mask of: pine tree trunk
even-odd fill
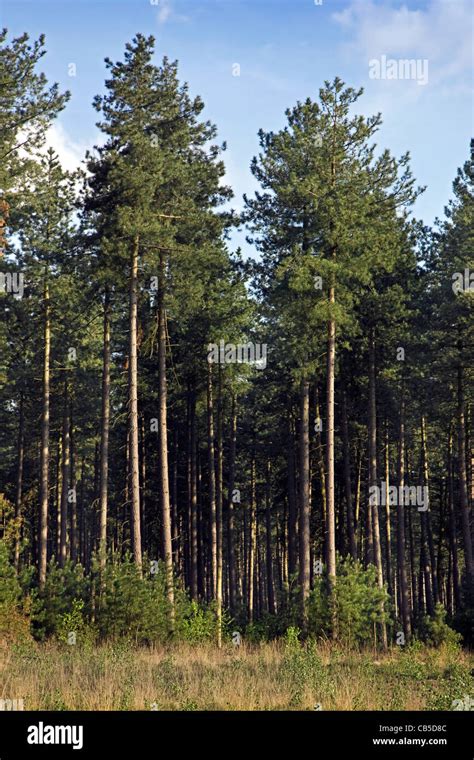
[[[267,460],[266,469],[266,531],[266,572],[267,584],[268,610],[271,615],[276,614],[274,584],[273,561],[272,552],[272,531],[271,508],[271,467],[270,460]]]
[[[209,599],[207,579],[207,560],[206,555],[209,545],[208,537],[205,533],[202,482],[202,466],[199,454],[199,444],[197,441],[196,446],[196,483],[197,505],[197,537],[198,541],[196,554],[198,563],[198,590],[199,596],[203,599]]]
[[[85,535],[86,531],[85,520],[85,458],[83,455],[81,460],[80,489],[78,509],[79,533],[79,555],[81,564],[85,567]]]
[[[347,400],[345,388],[342,393],[342,435],[343,449],[346,510],[347,530],[349,541],[349,549],[351,557],[355,560],[357,559],[357,549],[354,526],[354,519],[352,501],[351,470],[350,465],[350,452],[348,426],[347,407]]]
[[[99,550],[100,566],[102,573],[106,565],[107,549],[107,524],[108,502],[108,468],[109,446],[110,412],[110,294],[107,288],[104,299],[103,324],[103,356],[102,379],[102,401],[101,424],[100,469],[100,529]]]
[[[452,431],[450,426],[448,438],[448,453],[447,457],[448,479],[448,496],[449,518],[449,534],[451,562],[451,572],[453,591],[453,596],[455,609],[459,611],[461,604],[461,596],[459,574],[456,522],[456,506],[454,496],[454,492],[453,455],[452,457],[453,442]]]
[[[376,409],[376,386],[375,363],[375,341],[374,332],[372,328],[370,339],[369,354],[369,485],[372,487],[377,487],[377,432]],[[372,527],[374,546],[375,563],[377,570],[377,581],[380,589],[384,588],[383,569],[379,521],[379,498],[371,498],[370,513],[372,517]],[[384,622],[379,626],[383,650],[387,648],[387,634],[386,623]],[[381,612],[384,616],[384,605],[382,601],[381,608]]]
[[[250,503],[248,526],[248,567],[247,590],[247,600],[248,622],[253,622],[254,618],[254,582],[256,543],[256,474],[255,455],[253,452],[251,464]]]
[[[196,401],[194,388],[191,393],[190,404],[190,540],[190,566],[191,596],[195,601],[198,597],[198,543],[197,488],[196,449]]]
[[[145,422],[143,413],[140,417],[140,462],[141,466],[140,471],[140,504],[141,508],[140,512],[141,518],[141,531],[143,546],[147,548],[148,544],[147,519],[146,512],[146,493],[147,479],[146,445]]]
[[[388,592],[391,597],[394,596],[394,587],[392,575],[392,556],[391,519],[390,500],[387,496],[385,511],[385,535],[386,557],[386,572]],[[385,417],[385,445],[384,454],[385,474],[386,492],[389,493],[390,483],[390,455],[389,444],[388,421]]]
[[[214,439],[213,398],[212,369],[212,364],[208,363],[207,386],[207,432],[209,495],[210,519],[211,564],[210,566],[211,582],[211,598],[216,600],[217,590],[217,526],[216,503],[215,478],[215,462]]]
[[[296,572],[298,559],[297,546],[297,514],[295,466],[295,439],[293,427],[293,420],[292,415],[291,404],[289,401],[288,410],[287,467],[288,489],[288,574],[291,579]]]
[[[411,626],[407,580],[405,560],[406,555],[405,544],[405,512],[403,498],[397,499],[397,557],[400,601],[400,607],[403,630],[407,642],[411,636]],[[399,441],[398,464],[398,477],[399,493],[403,493],[405,477],[405,410],[404,385],[402,380],[399,420]]]
[[[322,526],[324,534],[326,534],[327,516],[326,480],[325,458],[321,430],[317,429],[315,433],[316,459],[319,473],[321,504],[321,508]],[[321,414],[319,398],[319,390],[318,385],[316,382],[315,393],[315,418],[321,423]],[[328,547],[326,542],[325,549],[326,561],[327,563],[327,553]]]
[[[411,600],[412,604],[411,613],[412,619],[417,620],[419,612],[418,607],[418,596],[417,578],[415,556],[415,544],[413,528],[412,511],[413,510],[409,509],[405,512],[408,516],[409,548],[410,569],[411,589]]]
[[[61,473],[62,465],[62,427],[58,432],[56,451],[55,487],[54,502],[56,521],[55,552],[57,559],[60,555],[61,545],[61,494],[62,477]]]
[[[216,522],[217,544],[216,585],[216,612],[217,634],[217,645],[219,649],[222,645],[222,602],[223,580],[223,527],[222,523],[223,507],[223,432],[222,427],[223,423],[222,372],[222,364],[218,365],[218,392],[217,415],[217,468],[216,491]]]
[[[327,498],[327,524],[326,528],[327,544],[327,554],[328,574],[330,586],[333,590],[336,577],[336,546],[335,523],[334,439],[334,407],[335,361],[336,333],[336,324],[334,319],[330,319],[328,323],[327,358],[327,411],[326,415],[327,421],[326,452],[327,460],[326,464],[327,474],[326,480]],[[335,303],[335,289],[332,283],[329,290],[329,303],[331,309]],[[336,634],[333,626],[333,636]]]
[[[173,636],[175,625],[175,613],[171,521],[168,463],[167,410],[166,352],[167,346],[166,313],[164,300],[165,292],[165,266],[163,253],[160,251],[160,269],[158,299],[158,364],[159,406],[159,455],[163,548],[163,553],[165,569],[165,578],[169,620],[169,633]]]
[[[59,559],[61,567],[64,567],[67,559],[67,535],[68,513],[68,493],[69,481],[70,459],[70,440],[69,435],[70,431],[69,420],[69,406],[68,383],[66,378],[64,385],[64,402],[62,432],[62,478],[61,505],[60,509],[61,515],[60,544],[60,552]]]
[[[70,404],[70,472],[70,511],[71,559],[73,563],[76,563],[78,558],[78,533],[77,510],[76,475],[75,431],[74,428],[74,416],[73,401],[71,397]]]
[[[420,556],[420,565],[421,575],[424,585],[424,602],[425,600],[427,614],[430,616],[434,616],[434,601],[432,585],[432,579],[433,575],[432,570],[427,539],[426,514],[422,512],[420,513],[421,523]]]
[[[17,445],[17,477],[16,486],[15,509],[15,520],[16,524],[15,529],[14,562],[14,567],[17,574],[19,570],[20,552],[21,527],[22,513],[23,483],[24,457],[24,394],[22,390],[20,394],[19,411],[18,442]]]
[[[423,515],[428,548],[428,552],[430,579],[430,587],[433,598],[434,605],[439,601],[438,588],[436,573],[436,563],[433,538],[431,524],[429,489],[429,478],[428,457],[427,444],[426,421],[423,415],[421,421],[421,439],[423,478],[423,484],[427,490],[428,498],[428,510],[422,513],[422,517]]]
[[[129,458],[130,478],[129,482],[131,509],[131,529],[134,560],[141,573],[142,563],[141,530],[140,519],[139,453],[138,416],[138,364],[137,349],[138,307],[138,270],[139,240],[138,235],[134,239],[131,256],[129,307],[129,431],[130,435],[129,446]]]
[[[458,423],[458,464],[460,509],[465,561],[467,586],[470,604],[474,599],[474,565],[472,541],[469,520],[469,509],[467,487],[466,450],[465,442],[466,438],[465,433],[465,407],[463,383],[463,370],[461,362],[458,367],[457,385],[458,407],[457,411]]]
[[[40,489],[40,524],[39,547],[39,585],[42,590],[46,582],[48,535],[48,509],[49,487],[49,434],[50,412],[50,360],[51,340],[50,307],[49,288],[46,274],[44,289],[44,320],[43,327],[44,335],[43,358],[43,382],[42,405],[40,470],[41,474]]]
[[[173,423],[173,454],[171,497],[172,507],[172,532],[173,558],[174,566],[179,569],[183,577],[185,577],[181,562],[183,554],[181,550],[181,540],[180,521],[178,507],[178,462],[179,454],[178,431],[176,422]]]
[[[228,508],[227,519],[228,563],[229,585],[229,609],[232,616],[235,612],[237,595],[236,580],[235,550],[234,537],[234,511],[233,494],[235,483],[236,434],[237,424],[237,407],[235,394],[232,395],[231,409],[229,454]]]
[[[300,433],[299,437],[300,459],[300,501],[299,524],[299,583],[301,595],[301,617],[304,629],[306,625],[306,604],[310,589],[310,506],[309,483],[310,478],[309,467],[309,382],[305,379],[300,382]]]

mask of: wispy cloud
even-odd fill
[[[473,24],[471,0],[434,0],[423,9],[407,7],[407,3],[369,0],[352,0],[344,10],[332,14],[333,19],[351,38],[344,46],[348,53],[370,60],[385,55],[395,57],[410,57],[428,59],[430,63],[430,83],[442,83],[463,72],[471,72],[473,63],[472,42],[472,30]]]
[[[156,0],[153,4],[158,7],[158,12],[157,19],[159,24],[162,25],[170,21],[179,22],[185,22],[189,21],[189,17],[183,14],[178,13],[175,9],[174,3],[172,4],[171,0]]]

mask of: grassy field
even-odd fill
[[[211,645],[180,644],[162,648],[130,648],[123,644],[84,648],[51,643],[19,645],[0,648],[0,698],[24,699],[24,710],[359,710],[452,710],[454,701],[474,697],[473,656],[454,647],[443,647],[438,650],[416,647],[404,650],[395,648],[385,655],[375,655],[371,652],[352,652],[326,644],[301,646],[297,643],[280,641],[251,646],[247,644],[235,649],[228,643],[220,651]]]

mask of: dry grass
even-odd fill
[[[303,648],[276,642],[234,649],[230,643],[219,650],[212,646],[183,644],[153,649],[104,645],[88,650],[52,643],[19,645],[0,648],[0,697],[12,699],[24,698],[25,709],[42,710],[286,710],[397,710],[451,709],[453,699],[463,699],[465,695],[474,696],[474,685],[472,677],[473,659],[468,653],[450,648],[435,650],[422,649],[402,652],[398,648],[376,659],[371,652],[354,653],[322,644]]]

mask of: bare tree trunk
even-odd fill
[[[218,365],[218,392],[217,415],[217,454],[216,509],[217,556],[216,569],[216,612],[217,634],[217,645],[219,649],[222,645],[222,602],[223,580],[223,527],[222,522],[223,508],[223,432],[222,428],[223,422],[222,418],[223,414],[222,381],[222,364]]]
[[[110,295],[107,288],[104,299],[103,324],[103,356],[102,379],[102,402],[101,425],[100,468],[100,529],[99,550],[100,566],[102,573],[106,565],[107,547],[107,524],[108,502],[108,463],[110,416]]]
[[[272,551],[272,531],[271,508],[271,466],[270,461],[268,458],[266,468],[266,529],[266,568],[268,604],[269,614],[274,615],[276,611],[274,585],[273,562]]]
[[[467,480],[465,434],[465,406],[463,384],[463,369],[461,363],[459,363],[458,370],[457,384],[458,404],[458,457],[459,491],[461,520],[463,540],[468,593],[470,602],[474,601],[474,566],[472,540],[469,521],[469,509],[467,489]]]
[[[17,445],[17,478],[16,487],[15,510],[15,534],[14,557],[14,567],[17,574],[19,570],[21,529],[23,486],[24,454],[24,394],[22,390],[20,394],[19,411],[18,442]]]
[[[351,472],[350,465],[350,453],[347,412],[347,400],[345,387],[342,392],[342,432],[343,446],[344,472],[346,507],[347,530],[349,541],[349,549],[351,557],[355,560],[357,559],[357,547],[354,526],[354,519],[352,501]]]
[[[253,623],[254,615],[254,576],[255,566],[256,544],[256,474],[255,455],[253,451],[251,466],[251,478],[250,489],[251,493],[249,515],[249,522],[248,531],[249,535],[248,546],[248,564],[247,599],[248,621]]]
[[[327,526],[326,468],[325,463],[325,456],[322,438],[322,425],[320,404],[318,383],[316,383],[315,390],[315,418],[319,423],[315,431],[315,439],[316,459],[318,470],[320,484],[321,506],[321,521],[323,536],[325,536],[324,549],[325,562],[328,562]]]
[[[190,561],[191,597],[196,600],[198,596],[198,533],[197,510],[197,480],[196,457],[196,403],[195,392],[193,388],[191,395],[190,402],[190,504]]]
[[[372,327],[370,339],[369,354],[369,486],[377,488],[377,432],[376,409],[376,386],[375,363],[375,340],[374,331]],[[372,527],[374,546],[375,563],[377,570],[377,579],[379,588],[383,590],[384,584],[379,519],[379,498],[371,498],[370,511],[372,519]],[[379,627],[380,629],[381,641],[383,649],[387,649],[387,634],[386,623],[382,622]],[[384,616],[384,605],[382,601],[381,608],[381,612]]]
[[[415,557],[415,544],[413,530],[412,510],[408,509],[406,513],[408,517],[409,547],[410,571],[411,587],[412,617],[416,620],[419,614],[418,605],[418,596],[417,577]]]
[[[131,257],[129,307],[129,412],[129,430],[130,434],[129,449],[130,484],[131,516],[131,528],[134,560],[141,573],[142,563],[140,513],[139,455],[138,412],[138,368],[137,345],[138,295],[138,270],[139,240],[138,235],[134,238]]]
[[[160,251],[159,274],[158,307],[158,357],[159,411],[159,454],[163,547],[163,551],[165,570],[166,593],[168,602],[169,628],[170,635],[173,635],[175,626],[175,610],[171,526],[168,462],[167,411],[167,393],[166,360],[167,341],[166,314],[164,298],[165,294],[165,265],[163,253]]]
[[[71,559],[73,563],[77,563],[78,553],[78,533],[77,510],[76,475],[76,460],[75,443],[74,416],[73,401],[71,397],[70,404],[70,492],[69,502],[71,506],[70,511]]]
[[[398,574],[400,594],[400,607],[403,629],[406,640],[408,641],[411,635],[411,628],[405,558],[406,553],[405,548],[405,514],[403,498],[399,498],[397,505],[397,554]],[[405,409],[404,384],[402,380],[399,420],[399,441],[398,464],[398,477],[399,493],[403,494],[405,475]]]
[[[147,548],[149,544],[147,540],[148,536],[147,526],[146,507],[147,464],[146,457],[146,444],[145,421],[143,413],[140,418],[140,451],[141,455],[140,460],[141,467],[140,474],[140,492],[141,496],[140,503],[141,508],[140,512],[141,518],[141,529],[142,547]]]
[[[217,526],[216,503],[215,480],[215,462],[214,439],[213,400],[212,369],[212,364],[208,363],[207,386],[207,426],[208,448],[208,461],[210,524],[211,558],[210,571],[211,569],[211,598],[216,600],[217,590]]]
[[[86,534],[85,517],[85,458],[83,455],[81,460],[80,489],[78,513],[79,529],[79,555],[81,564],[85,567],[86,541],[85,532]]]
[[[291,579],[296,574],[298,557],[297,548],[297,515],[296,492],[295,463],[295,458],[294,445],[295,445],[291,404],[288,404],[288,434],[287,457],[288,495],[288,573]]]
[[[428,510],[422,513],[428,548],[427,560],[429,560],[430,588],[433,598],[433,606],[439,601],[438,587],[436,575],[436,564],[433,539],[431,526],[429,488],[429,476],[427,442],[426,423],[425,416],[421,417],[421,439],[423,484],[427,490],[428,498]]]
[[[420,513],[421,523],[420,558],[420,570],[422,574],[422,578],[424,583],[424,591],[425,589],[424,599],[426,603],[426,611],[429,616],[434,616],[434,602],[432,584],[432,580],[433,576],[427,540],[426,513],[422,512]]]
[[[180,518],[178,508],[178,465],[179,449],[177,424],[175,419],[173,426],[173,453],[171,497],[172,507],[172,534],[173,556],[174,566],[180,570],[182,577],[186,577],[184,573],[184,567],[182,567],[181,559],[183,555],[181,543],[182,533],[180,529]]]
[[[61,549],[61,491],[62,477],[61,472],[62,464],[62,428],[58,431],[56,451],[55,487],[54,496],[54,506],[56,518],[56,537],[53,536],[53,544],[55,540],[55,547],[54,552],[56,557],[59,558]]]
[[[234,541],[234,510],[233,495],[235,483],[236,434],[237,422],[237,407],[235,394],[232,394],[230,439],[229,446],[229,465],[227,530],[228,550],[229,590],[229,603],[230,613],[235,614],[237,591],[236,584],[235,548]]]
[[[41,428],[41,452],[40,469],[41,473],[40,492],[40,524],[39,547],[39,585],[42,590],[46,582],[47,560],[48,528],[49,467],[49,432],[50,410],[50,361],[51,339],[50,308],[49,286],[46,273],[44,288],[44,320],[43,327],[44,333],[42,415]]]
[[[309,476],[309,382],[305,379],[300,382],[300,434],[299,438],[300,458],[300,501],[299,524],[299,560],[299,582],[301,594],[301,616],[304,628],[306,625],[306,604],[310,589],[310,513]]]
[[[385,532],[386,554],[386,572],[388,592],[390,596],[394,596],[394,587],[392,575],[392,562],[391,529],[391,519],[390,500],[387,496],[385,511]],[[386,492],[389,493],[390,483],[390,455],[389,444],[388,421],[385,417],[385,445],[384,454],[385,474]]]
[[[69,481],[70,459],[70,446],[69,407],[68,384],[67,378],[64,383],[64,404],[63,415],[62,438],[62,479],[61,502],[61,520],[60,543],[60,554],[59,558],[61,567],[65,566],[67,555],[67,535],[68,513],[68,493]]]
[[[327,554],[328,574],[331,590],[334,586],[336,577],[336,546],[335,521],[334,441],[334,400],[336,337],[336,324],[334,319],[330,319],[328,323],[327,358],[327,433],[326,439],[327,473],[326,481],[327,495],[327,524],[326,528],[327,542]],[[331,309],[335,302],[335,289],[332,283],[329,290],[329,304]],[[336,634],[333,627],[333,636]]]
[[[450,426],[448,438],[448,454],[447,458],[448,476],[448,495],[449,517],[449,528],[450,552],[452,559],[451,570],[454,604],[457,611],[461,605],[461,597],[459,573],[457,540],[456,523],[456,508],[454,496],[453,471],[453,459],[452,455],[453,443],[452,431]]]

